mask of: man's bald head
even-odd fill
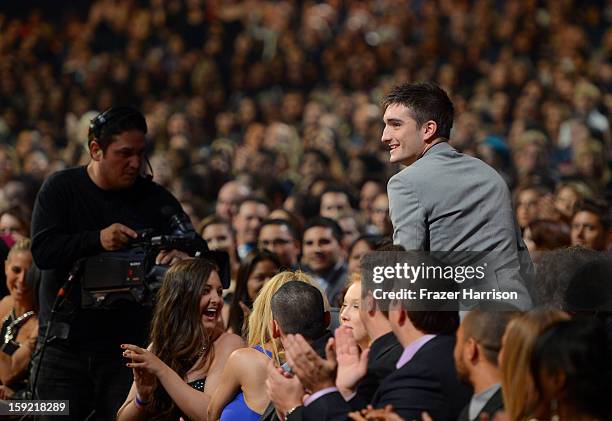
[[[241,182],[236,180],[232,180],[225,183],[219,191],[216,206],[216,214],[223,218],[231,221],[238,211],[238,206],[251,192],[250,188]]]

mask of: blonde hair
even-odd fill
[[[505,330],[503,348],[503,355],[501,363],[502,379],[502,390],[505,407],[512,421],[524,421],[532,414],[540,398],[537,393],[530,369],[531,357],[536,340],[545,330],[556,322],[570,319],[566,312],[554,309],[536,309],[523,314],[511,320]]]
[[[14,253],[23,252],[31,252],[30,247],[31,249],[31,241],[29,238],[25,238],[18,241],[12,246],[7,256],[7,261]]]
[[[272,320],[271,299],[281,286],[290,281],[301,281],[321,289],[315,280],[305,273],[298,270],[294,272],[290,271],[285,271],[276,275],[266,282],[253,303],[253,308],[248,321],[247,344],[250,348],[259,344],[262,348],[266,344],[270,342],[273,359],[279,363],[280,357],[281,346],[279,341],[273,339],[272,328]],[[329,303],[326,298],[325,294],[321,291],[324,301],[325,310],[329,312]]]

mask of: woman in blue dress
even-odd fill
[[[267,375],[267,366],[270,360],[274,360],[278,364],[280,360],[281,347],[279,339],[274,339],[271,328],[272,313],[271,306],[271,298],[278,289],[288,281],[301,281],[317,286],[314,280],[302,272],[283,272],[276,275],[265,284],[259,293],[253,305],[253,310],[249,317],[247,342],[249,347],[240,349],[233,352],[228,359],[222,374],[222,382],[217,389],[209,405],[208,416],[208,421],[258,421],[261,415],[269,404],[265,386]]]

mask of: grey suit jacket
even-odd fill
[[[500,175],[491,167],[479,159],[459,153],[445,141],[433,146],[419,159],[392,177],[388,183],[389,211],[394,230],[394,243],[402,246],[407,250],[462,252],[495,251],[495,267],[490,269],[495,273],[499,286],[505,291],[516,291],[524,295],[527,291],[524,284],[526,275],[533,272],[533,267],[520,234],[515,218],[509,189]],[[532,303],[527,297],[522,307],[527,307]]]

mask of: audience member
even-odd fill
[[[377,389],[371,402],[372,407],[392,405],[398,415],[406,419],[420,418],[422,412],[427,411],[437,420],[456,420],[461,410],[469,398],[469,390],[458,382],[453,357],[454,333],[459,323],[457,312],[411,312],[405,309],[401,303],[395,302],[389,311],[389,320],[396,336],[405,349],[396,364],[397,369],[386,377]],[[335,351],[338,363],[338,376],[334,383],[334,367],[332,347],[328,350],[327,361],[317,358],[299,336],[288,343],[286,347],[288,359],[294,371],[306,390],[313,394],[305,401],[303,410],[308,418],[316,415],[321,419],[345,419],[351,407],[333,385],[346,385],[352,383],[350,379],[360,379],[367,371],[367,352],[360,356],[350,344],[353,336],[341,328],[336,337],[337,346]]]
[[[320,216],[332,219],[337,221],[340,215],[350,212],[352,209],[350,202],[349,194],[345,190],[340,187],[327,187],[320,196]]]
[[[360,274],[354,274],[349,278],[348,287],[345,292],[340,309],[340,325],[349,329],[352,334],[355,341],[362,352],[370,347],[370,338],[361,317],[361,309],[362,297],[361,278]]]
[[[576,182],[569,183],[561,183],[557,188],[555,193],[554,204],[555,208],[561,215],[564,221],[570,223],[577,206],[579,206],[584,199],[588,199],[591,195],[588,191],[588,187],[582,183]]]
[[[341,227],[343,236],[342,239],[342,245],[343,249],[348,250],[353,243],[361,236],[363,230],[361,229],[354,213],[352,212],[340,214],[336,220],[339,226]]]
[[[281,266],[276,255],[266,250],[255,249],[241,262],[236,279],[236,286],[229,312],[229,318],[227,324],[228,330],[239,335],[243,335],[245,326],[244,325],[252,308],[252,305],[257,295],[266,282],[274,276],[279,270]]]
[[[273,277],[262,289],[253,304],[253,310],[249,317],[247,347],[234,351],[227,361],[222,377],[223,381],[213,396],[208,413],[209,419],[215,420],[219,418],[224,421],[239,420],[258,420],[269,403],[265,388],[265,383],[267,375],[267,366],[270,361],[279,362],[282,346],[275,335],[273,326],[272,299],[277,291],[288,282],[303,282],[314,286],[314,281],[307,275],[301,272],[281,272]]]
[[[348,274],[360,272],[360,256],[375,246],[356,239],[358,233],[390,233],[386,181],[402,168],[389,160],[389,150],[381,147],[381,97],[406,80],[436,81],[454,103],[454,126],[445,136],[456,151],[479,158],[494,170],[474,179],[474,189],[460,189],[471,172],[463,171],[448,179],[434,201],[413,212],[401,201],[399,223],[420,219],[428,235],[412,230],[400,241],[405,245],[427,238],[426,248],[448,250],[468,238],[478,239],[469,249],[499,249],[486,243],[503,238],[523,249],[514,226],[501,222],[499,232],[483,224],[483,213],[517,219],[538,269],[538,282],[527,285],[537,304],[605,320],[611,328],[609,279],[610,263],[602,252],[612,250],[609,215],[606,210],[612,198],[610,135],[612,34],[605,2],[468,2],[414,2],[400,9],[394,1],[359,2],[181,1],[112,2],[97,0],[68,5],[59,10],[48,1],[27,9],[9,1],[0,16],[0,134],[0,209],[20,208],[24,216],[0,216],[0,261],[6,257],[17,229],[27,238],[34,199],[42,181],[55,171],[86,164],[90,156],[85,140],[91,120],[114,103],[133,104],[144,110],[153,179],[173,193],[194,224],[213,211],[226,222],[200,226],[210,248],[229,250],[233,279],[237,278],[239,260],[257,245],[277,253],[283,267],[298,268],[303,222],[319,216],[325,206],[341,227],[341,237],[305,254],[301,262],[333,296],[344,286],[344,259],[348,253]],[[121,387],[100,388],[100,398],[71,399],[71,415],[115,392],[115,403],[97,407],[97,417],[110,418],[124,398],[131,379],[116,353],[117,370],[79,368],[76,377],[71,374],[74,352],[60,364],[42,363],[41,376],[54,393],[69,382],[80,395],[93,395],[88,385],[117,373],[125,375]],[[543,406],[530,416],[551,419],[550,404],[557,400],[561,419],[603,417],[577,404],[550,386],[553,379],[569,378],[571,370],[544,365],[550,353],[541,358],[542,383],[536,384]],[[383,327],[384,311],[367,300],[360,304],[361,319],[372,340],[365,379],[358,383],[356,397],[369,403],[378,385],[395,363],[374,358],[382,348],[369,324],[374,316]],[[398,186],[434,197],[436,183],[448,176],[449,171],[429,171],[420,183],[412,178]],[[515,197],[515,212],[492,190],[471,202],[474,193],[482,190],[497,173]],[[299,245],[278,242],[289,237],[272,231],[282,225],[260,225],[263,218],[289,220]],[[269,214],[247,206],[238,219],[238,206],[253,194],[274,206],[286,206]],[[141,317],[138,307],[112,329],[114,334]],[[54,339],[45,350],[50,359],[62,352],[62,339]],[[298,391],[300,404],[304,388],[297,378],[285,379],[285,389]],[[369,410],[367,417],[392,418],[390,406]],[[67,247],[44,247],[55,256],[49,264],[65,259]],[[437,143],[408,168],[414,167],[436,154]],[[111,207],[125,214],[131,196]],[[94,347],[93,368],[104,358],[100,347]],[[98,339],[108,332],[83,324]],[[45,299],[39,315],[44,332]],[[602,200],[601,206],[590,208],[591,200]],[[250,310],[237,304],[242,318]],[[302,409],[296,409],[289,418],[297,420]],[[568,250],[565,223],[573,246]],[[91,211],[68,218],[74,222]],[[222,307],[227,322],[230,305]],[[449,239],[441,249],[436,240]],[[0,296],[8,292],[0,281]],[[392,159],[403,148],[393,148]],[[359,207],[350,200],[359,195]]]
[[[258,231],[263,220],[267,218],[270,210],[269,206],[264,200],[254,197],[247,197],[238,205],[237,212],[233,219],[233,225],[236,232],[236,240],[238,256],[242,261],[256,246]]]
[[[499,354],[499,363],[502,374],[502,392],[505,409],[511,421],[521,421],[529,418],[533,413],[541,397],[537,393],[531,373],[530,366],[533,350],[538,337],[549,327],[558,321],[570,319],[567,314],[559,310],[535,310],[525,313],[510,321],[503,336],[501,352]]]
[[[371,210],[371,220],[372,224],[377,230],[379,235],[384,236],[391,236],[393,232],[393,228],[389,214],[389,199],[386,192],[380,192],[375,198]]]
[[[604,420],[612,418],[612,407],[608,393],[609,384],[612,380],[612,365],[609,357],[612,351],[609,333],[601,323],[594,321],[571,320],[556,322],[536,340],[530,362],[531,373],[539,401],[532,415],[535,419],[584,420]]]
[[[536,219],[527,225],[523,232],[523,239],[533,260],[535,260],[539,252],[546,251],[550,251],[570,246],[570,229],[568,225],[561,221],[546,220],[540,219]]]
[[[233,180],[225,183],[220,189],[217,197],[216,208],[216,214],[227,220],[232,221],[238,212],[238,208],[242,201],[247,198],[250,193],[250,188],[239,181]]]
[[[174,265],[166,274],[159,292],[151,328],[151,342],[147,350],[131,344],[122,344],[123,356],[129,361],[126,365],[132,369],[134,381],[126,400],[117,413],[117,420],[160,419],[177,419],[182,416],[197,420],[207,411],[210,399],[221,382],[223,369],[230,354],[243,345],[240,336],[225,332],[220,328],[223,288],[215,265],[204,259],[183,260]]]
[[[0,334],[2,341],[0,348],[0,399],[20,398],[24,400],[27,387],[28,369],[38,334],[38,321],[34,306],[34,291],[33,278],[35,273],[40,274],[37,269],[32,268],[32,256],[30,250],[30,240],[26,238],[18,241],[11,249],[5,263],[6,282],[9,294],[0,301],[0,319],[2,323]]]
[[[197,230],[206,242],[209,249],[228,252],[231,268],[231,283],[228,289],[232,293],[235,289],[235,282],[239,265],[240,265],[237,254],[235,236],[230,222],[216,215],[212,215],[201,221]]]
[[[398,341],[392,330],[388,317],[388,312],[381,309],[381,303],[374,300],[370,291],[366,294],[361,294],[361,300],[359,304],[359,316],[370,342],[367,357],[367,365],[366,372],[357,384],[340,384],[336,380],[336,385],[345,399],[349,398],[349,403],[353,409],[359,409],[371,401],[376,391],[384,379],[396,369],[396,364],[403,351],[402,345]],[[353,285],[357,286],[361,279],[360,275],[353,275],[355,280]],[[353,336],[357,344],[357,337]],[[361,348],[363,352],[367,348]],[[338,362],[341,368],[342,362]]]
[[[361,272],[361,260],[366,253],[376,249],[385,241],[384,237],[376,235],[362,235],[350,246],[348,254],[348,269],[347,267],[348,276]],[[391,242],[390,237],[387,241]]]
[[[287,344],[292,341],[295,334],[300,335],[311,350],[321,357],[329,353],[329,342],[332,337],[331,332],[326,328],[329,324],[329,313],[325,311],[326,307],[325,297],[318,288],[304,283],[292,281],[285,284],[276,292],[272,299],[273,336],[279,338],[284,348],[287,349]],[[282,373],[291,370],[291,364],[285,364],[280,369],[268,364],[268,377],[266,381],[266,389],[272,403],[266,410],[261,420],[288,419],[292,413],[292,418],[298,418],[302,410],[302,399],[305,391],[297,377],[289,378],[284,377]]]
[[[339,297],[346,280],[346,266],[344,252],[341,245],[342,239],[342,232],[340,227],[334,220],[324,217],[320,217],[311,220],[306,223],[303,236],[302,257],[302,265],[305,271],[312,274],[325,292],[328,300],[332,305],[337,305]]]
[[[575,212],[571,221],[571,246],[580,246],[598,251],[606,250],[611,237],[610,224],[603,208],[595,203],[591,202],[584,202]]]
[[[457,332],[457,340],[454,352],[455,363],[459,377],[463,382],[472,386],[474,393],[469,403],[462,411],[457,421],[469,421],[480,420],[482,416],[487,416],[493,419],[497,411],[503,410],[501,383],[502,374],[498,364],[498,357],[502,344],[502,338],[508,322],[516,314],[508,311],[493,312],[478,310],[472,310],[464,317]]]
[[[31,216],[23,206],[16,206],[0,212],[0,236],[5,243],[10,247],[16,242],[29,236],[30,232],[30,224]]]
[[[258,237],[258,247],[269,251],[275,253],[278,258],[282,268],[294,270],[298,266],[300,251],[300,236],[293,225],[289,221],[282,219],[268,219],[263,221],[260,227]]]
[[[612,289],[609,285],[609,272],[612,268],[612,261],[605,255],[599,252],[581,247],[571,247],[564,249],[554,250],[543,255],[536,267],[536,280],[533,291],[535,305],[571,312],[581,311],[607,311],[612,300]]]

